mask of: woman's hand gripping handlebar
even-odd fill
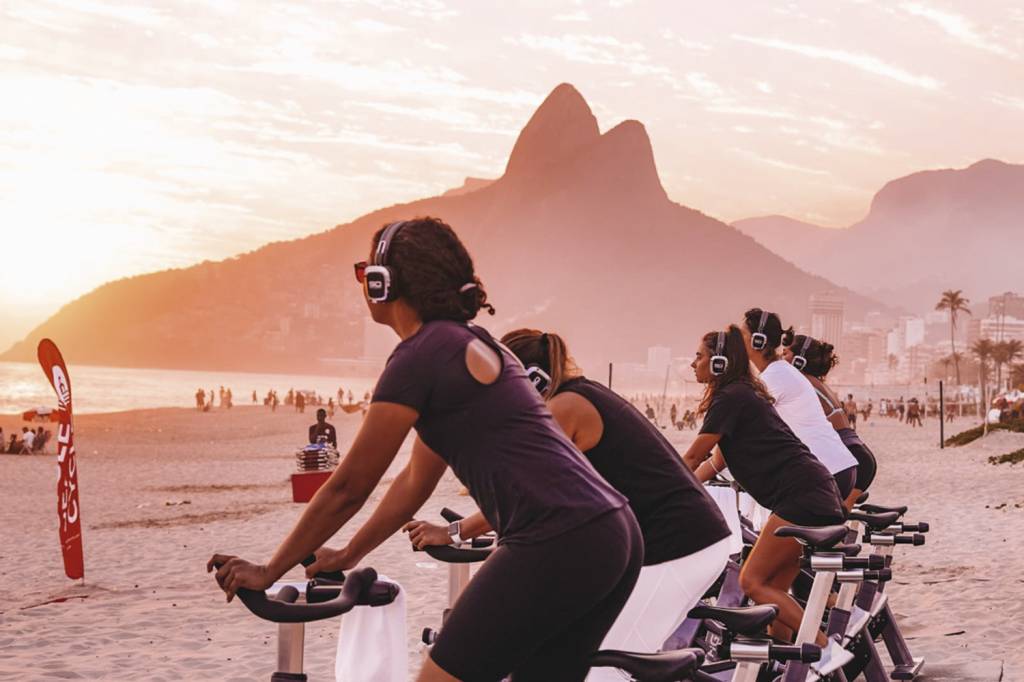
[[[400,591],[397,584],[377,580],[377,572],[372,568],[363,568],[352,571],[346,576],[338,573],[331,577],[340,576],[340,581],[321,576],[308,582],[306,589],[306,603],[295,603],[301,592],[293,585],[285,585],[273,596],[268,596],[265,591],[240,587],[234,591],[244,605],[255,615],[263,619],[280,623],[310,622],[335,617],[346,613],[358,605],[378,606],[391,603]],[[214,562],[212,567],[220,570],[225,564]],[[312,563],[311,557],[302,563]]]

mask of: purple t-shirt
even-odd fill
[[[544,541],[575,528],[607,512],[626,505],[626,499],[602,479],[561,430],[515,357],[480,327],[446,320],[427,321],[416,334],[401,342],[392,353],[374,391],[373,402],[389,402],[410,406],[420,414],[414,428],[423,442],[443,458],[466,487],[490,525],[497,531],[501,543],[528,543]],[[466,347],[474,339],[482,340],[499,353],[503,365],[497,381],[484,386],[471,376],[466,365]]]

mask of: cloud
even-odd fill
[[[965,45],[1005,57],[1016,58],[1015,54],[1001,45],[986,39],[975,30],[971,22],[966,18],[960,15],[938,9],[921,3],[908,3],[901,6],[904,11],[912,15],[924,18],[940,27],[946,34]]]
[[[755,45],[790,52],[814,59],[823,59],[843,64],[874,75],[881,76],[911,86],[931,90],[940,90],[943,84],[931,76],[916,75],[896,66],[887,63],[878,57],[863,53],[855,53],[837,49],[827,48],[775,39],[770,39],[734,34],[732,39]]]
[[[367,18],[363,18],[352,22],[352,26],[362,32],[374,34],[390,34],[405,31],[405,27],[395,25]]]
[[[691,72],[686,75],[686,82],[699,94],[703,97],[711,99],[721,96],[723,93],[723,88],[710,79],[705,73],[697,72]]]
[[[1007,95],[996,93],[991,96],[990,100],[995,103],[1004,106],[1024,110],[1024,97]]]
[[[785,170],[818,176],[827,176],[832,174],[828,171],[805,167],[777,159],[765,157],[751,150],[734,147],[732,151],[744,157],[753,161]]]
[[[566,13],[555,15],[553,18],[554,21],[569,22],[587,22],[591,21],[589,14],[584,10],[581,9],[571,13]]]

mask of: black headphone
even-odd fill
[[[808,362],[805,355],[813,339],[809,336],[805,336],[805,340],[799,353],[793,355],[792,365],[797,369],[802,371],[806,366]]]
[[[540,363],[532,363],[525,368],[528,378],[541,395],[545,396],[551,384],[551,376]],[[548,335],[545,333],[541,335],[541,344],[545,364],[550,356],[549,351],[549,342]]]
[[[762,310],[758,327],[756,332],[752,334],[751,341],[752,348],[759,351],[764,349],[768,343],[768,338],[763,332],[769,313],[766,311]]]
[[[726,336],[725,332],[719,331],[717,334],[717,338],[715,350],[715,354],[710,358],[710,370],[712,375],[717,376],[721,376],[725,374],[729,365],[729,359],[724,355]]]
[[[368,265],[365,270],[365,279],[367,287],[367,298],[374,303],[383,303],[395,300],[395,273],[386,262],[391,243],[408,221],[397,221],[386,226],[378,242],[373,258],[372,264]]]

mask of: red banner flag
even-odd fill
[[[66,575],[72,579],[84,578],[84,567],[76,460],[73,437],[71,386],[66,365],[59,350],[50,339],[43,339],[38,345],[38,359],[57,395],[59,423],[57,442],[57,459],[59,467],[59,476],[57,489],[58,499],[59,533]]]

